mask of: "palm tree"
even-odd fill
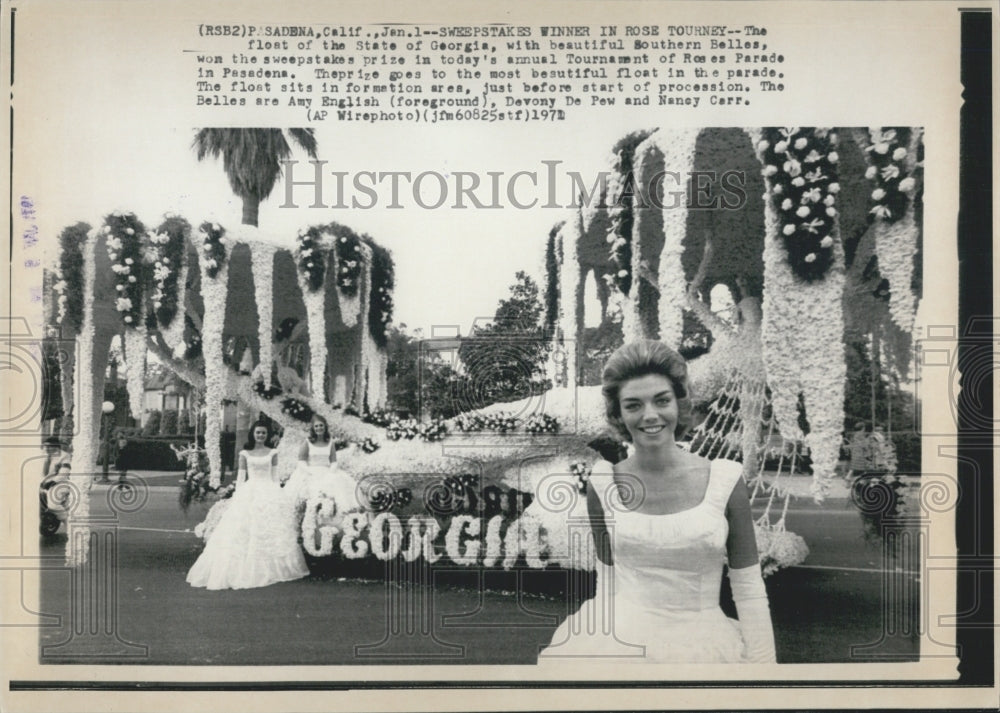
[[[258,226],[258,212],[260,202],[269,196],[281,174],[281,161],[291,156],[291,149],[282,129],[209,128],[198,130],[193,143],[199,161],[210,155],[216,158],[221,157],[232,189],[243,201],[242,224]],[[310,157],[315,158],[317,145],[312,129],[288,129],[287,133]]]

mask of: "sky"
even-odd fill
[[[364,133],[363,127],[317,128],[318,159],[327,162],[321,184],[325,204],[337,205],[337,180],[332,171],[346,171],[345,204],[350,205],[354,196],[364,206],[372,201],[366,194],[352,190],[351,182],[359,171],[421,173],[429,170],[447,180],[448,203],[433,211],[420,205],[433,205],[441,191],[433,175],[421,181],[423,198],[415,199],[408,180],[400,178],[399,208],[392,209],[391,178],[378,184],[378,204],[369,209],[312,208],[313,188],[294,187],[293,199],[298,208],[283,207],[286,188],[284,177],[260,207],[259,230],[291,246],[299,229],[334,221],[369,234],[392,252],[396,266],[395,321],[429,333],[435,325],[454,325],[464,334],[477,318],[490,318],[520,269],[541,280],[545,241],[552,226],[568,216],[566,208],[545,208],[547,167],[542,161],[557,161],[557,204],[565,207],[571,196],[566,170],[578,170],[587,181],[606,166],[611,145],[625,130],[617,127],[595,127],[587,140],[574,132],[562,137],[549,130],[499,132],[461,133],[442,126],[410,132],[396,132],[389,145]],[[57,180],[31,196],[38,209],[41,235],[53,240],[64,227],[81,220],[97,225],[112,210],[132,211],[151,228],[168,212],[179,213],[194,225],[211,219],[232,232],[241,223],[241,201],[232,193],[220,160],[209,158],[199,163],[190,145],[197,127],[172,125],[166,117],[143,116],[139,123],[126,112],[112,122],[63,126],[44,148],[47,163],[59,167]],[[465,208],[456,208],[455,171],[472,172],[482,176],[483,185],[474,193],[485,206],[493,203],[486,172],[502,172],[500,209],[478,208],[468,199]],[[540,206],[524,210],[513,207],[505,194],[508,179],[522,169],[539,175],[540,187],[536,190],[526,176],[516,181],[514,198],[523,204],[537,198]],[[294,180],[310,180],[315,176],[304,152],[295,151]]]
[[[260,207],[260,232],[291,247],[299,229],[335,221],[367,234],[392,251],[396,269],[395,322],[431,335],[439,325],[465,335],[477,320],[491,317],[520,269],[542,281],[545,242],[551,228],[570,214],[565,208],[548,207],[548,173],[554,165],[557,205],[566,206],[574,192],[566,172],[577,171],[588,186],[608,167],[613,143],[630,131],[664,125],[670,114],[632,110],[571,113],[565,122],[464,123],[399,125],[328,122],[306,123],[298,110],[283,110],[279,120],[250,111],[194,107],[192,50],[202,49],[189,19],[179,16],[161,18],[132,3],[117,6],[71,7],[36,22],[30,14],[18,20],[23,46],[46,47],[45,52],[18,54],[14,86],[14,145],[31,148],[14,153],[15,190],[35,205],[40,236],[51,247],[63,228],[81,220],[97,226],[112,210],[132,211],[149,227],[157,226],[167,212],[179,213],[195,226],[208,219],[232,231],[241,223],[241,202],[231,191],[220,160],[197,161],[191,144],[197,128],[227,126],[312,126],[325,171],[346,172],[348,181],[361,172],[435,172],[448,182],[448,203],[434,211],[420,206],[403,180],[399,208],[391,208],[389,183],[380,184],[379,204],[369,209],[311,208],[311,188],[295,188],[296,208],[284,208],[284,182]],[[475,172],[486,184],[489,172],[501,172],[501,208],[454,207],[456,172]],[[537,206],[519,210],[506,195],[506,182],[519,170],[539,174],[537,190],[523,176],[516,185],[514,199],[525,204],[538,197]],[[324,175],[324,201],[335,204],[336,184],[332,172]],[[595,286],[588,285],[587,324],[596,322]],[[432,203],[439,190],[433,177],[424,182],[424,204]],[[311,178],[308,164],[298,164],[295,180]],[[475,194],[489,206],[491,191],[481,187]],[[300,151],[292,158],[307,161]]]

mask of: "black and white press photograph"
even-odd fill
[[[926,110],[839,105],[823,93],[906,96],[903,52],[865,78],[818,66],[815,53],[847,52],[843,23],[805,43],[801,22],[711,4],[666,16],[633,4],[574,17],[550,7],[490,20],[374,11],[357,23],[316,7],[277,21],[273,10],[191,9],[158,25],[136,5],[105,2],[61,15],[18,12],[18,39],[100,37],[100,50],[73,41],[15,58],[13,221],[23,316],[12,313],[10,331],[38,343],[31,422],[9,453],[8,486],[22,501],[9,536],[35,565],[20,574],[19,655],[41,678],[158,681],[466,680],[524,685],[631,682],[895,681],[953,675],[959,653],[944,618],[955,601],[934,558],[954,557],[954,505],[961,494],[946,447],[959,382],[948,356],[958,334],[939,327],[957,305],[947,286],[957,273],[944,155],[957,143]]]

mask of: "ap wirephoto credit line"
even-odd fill
[[[995,330],[978,330],[972,356],[958,255],[970,232],[957,224],[959,189],[963,12],[953,3],[496,3],[420,7],[199,4],[51,1],[8,4],[4,59],[10,78],[11,289],[5,305],[8,400],[0,424],[9,519],[2,558],[5,707],[18,711],[160,707],[157,691],[179,690],[194,707],[231,695],[252,710],[477,708],[861,707],[879,701],[985,705],[996,688],[969,669],[967,628],[984,623],[991,598],[969,587],[969,566],[992,569],[989,546],[970,551],[962,527],[988,521],[988,469],[971,465],[966,430],[992,454]]]

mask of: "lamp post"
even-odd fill
[[[103,415],[103,449],[102,482],[109,482],[109,473],[111,438],[111,427],[110,418],[115,409],[114,403],[110,401],[104,401],[101,407]]]

